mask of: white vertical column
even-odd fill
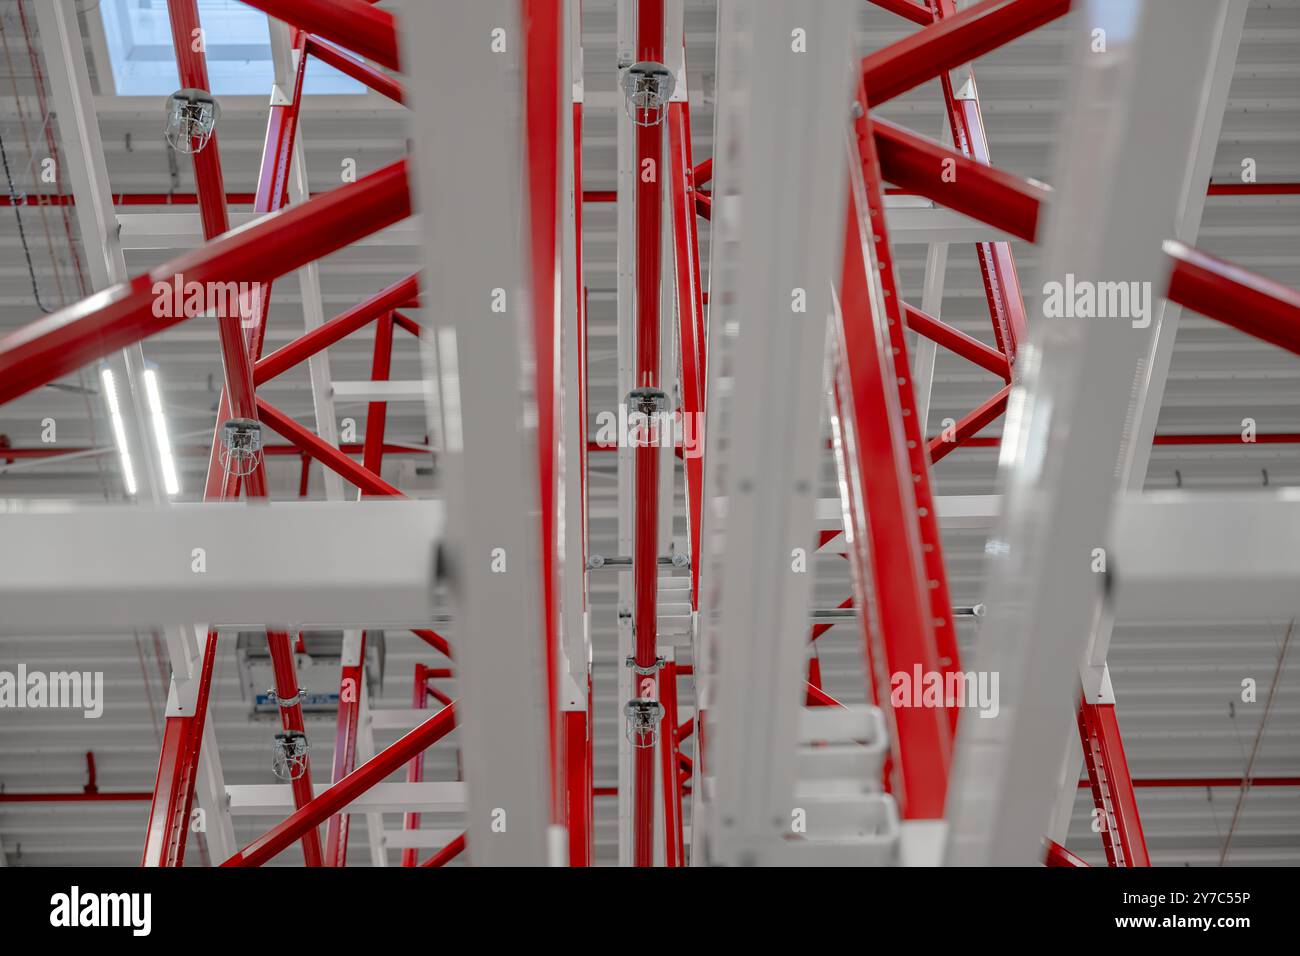
[[[705,553],[711,580],[702,593],[699,623],[717,653],[717,704],[711,715],[710,763],[716,776],[716,802],[709,816],[712,861],[733,864],[778,863],[792,822],[802,678],[811,587],[809,557],[815,546],[814,517],[819,468],[819,423],[827,323],[833,313],[832,278],[842,260],[847,176],[845,138],[848,134],[854,3],[839,0],[811,5],[790,0],[726,0],[720,7],[716,157],[726,157],[715,170],[709,400]]]
[[[75,8],[70,0],[52,0],[35,6],[50,89],[57,116],[64,168],[56,172],[71,182],[79,228],[93,288],[99,291],[128,279],[95,106]],[[140,343],[135,343],[104,359],[113,372],[139,490],[138,501],[167,506],[161,461],[147,423],[150,415],[143,389],[144,358]],[[211,858],[222,861],[237,851],[230,815],[224,797],[224,778],[212,720],[204,723],[195,795],[208,823],[205,837]],[[170,626],[165,633],[172,671],[167,716],[189,716],[195,712],[199,663],[199,637],[192,627]]]
[[[1020,359],[1000,453],[1001,518],[987,548],[989,577],[988,612],[975,656],[975,669],[1000,674],[1000,714],[994,720],[963,714],[950,791],[951,838],[948,861],[963,865],[1028,865],[1040,859],[1066,742],[1073,729],[1078,670],[1104,602],[1106,575],[1092,571],[1122,485],[1122,444],[1131,422],[1150,338],[1143,324],[1168,278],[1160,242],[1177,229],[1188,159],[1196,151],[1204,106],[1199,95],[1213,64],[1227,0],[1153,0],[1139,5],[1088,0],[1075,6],[1068,22],[1076,58],[1054,183],[1057,191],[1047,212],[1041,284],[1044,294]],[[1049,282],[1076,291],[1088,283],[1133,283],[1146,309],[1111,318],[1058,317],[1054,309],[1044,314]],[[1094,30],[1105,30],[1106,52],[1092,52]]]
[[[546,728],[551,718],[545,697],[534,378],[531,372],[528,262],[522,237],[529,235],[524,192],[524,37],[518,0],[480,0],[471,4],[409,4],[402,18],[403,62],[408,65],[415,140],[415,194],[425,236],[426,320],[435,337],[436,357],[425,377],[439,383],[450,542],[442,554],[442,570],[457,616],[457,671],[463,695],[458,705],[465,777],[471,799],[466,850],[475,865],[544,865],[550,817]]]

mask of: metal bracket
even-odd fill
[[[294,696],[289,698],[280,698],[274,688],[267,690],[267,695],[278,704],[281,709],[288,709],[298,704],[306,698],[308,693],[305,688],[300,688]]]
[[[625,658],[625,666],[630,668],[639,675],[646,676],[652,676],[656,674],[658,670],[665,665],[666,659],[662,656],[657,657],[655,662],[648,667],[641,667],[636,664],[633,656],[630,655]]]

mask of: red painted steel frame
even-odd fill
[[[697,227],[694,211],[696,192],[692,159],[689,104],[684,101],[669,104],[668,121],[670,177],[682,385],[683,435],[694,434],[697,454],[684,456],[686,486],[692,608],[698,610],[698,599],[703,488],[703,435],[707,344],[706,340]]]
[[[929,25],[933,19],[929,10],[912,0],[869,0],[872,4],[921,25]]]
[[[466,835],[462,833],[430,858],[419,866],[423,867],[442,867],[464,851],[466,847]]]
[[[343,666],[341,670],[339,704],[331,779],[333,784],[337,784],[355,770],[357,734],[359,728],[364,674],[365,650],[367,634],[364,630],[360,638],[358,663]],[[350,817],[346,812],[330,816],[327,828],[325,864],[341,868],[346,865]]]
[[[337,342],[418,295],[419,289],[419,275],[413,274],[386,288],[329,321],[283,346],[257,362],[253,371],[255,384],[260,385],[306,360],[313,355]]]
[[[924,673],[941,673],[959,667],[926,459],[915,412],[902,319],[889,251],[871,121],[864,113],[856,123],[863,177],[862,195],[850,192],[840,297],[841,333],[837,458],[850,491],[846,521],[853,531],[851,553],[857,606],[877,608],[879,627],[874,627],[871,613],[862,614],[864,640],[876,700],[888,695],[890,675],[920,666]],[[892,785],[904,819],[942,819],[950,763],[955,707],[889,707],[896,755]],[[882,313],[876,314],[867,268],[877,261]],[[874,604],[868,598],[868,582],[874,580]]]
[[[682,807],[682,791],[676,770],[681,756],[678,735],[677,665],[667,661],[658,674],[659,697],[664,710],[659,734],[660,772],[664,804],[665,866],[678,867],[685,865]]]
[[[224,862],[222,866],[259,866],[269,860],[333,814],[341,810],[416,754],[431,746],[453,729],[456,721],[454,704],[444,708],[340,781],[317,796],[308,804]]]
[[[401,104],[405,104],[405,93],[401,84],[393,78],[358,59],[321,38],[312,36],[306,39],[306,52],[390,99]]]
[[[1046,850],[1045,857],[1045,865],[1049,867],[1074,867],[1078,868],[1090,866],[1085,861],[1062,846],[1049,839],[1045,839]]]
[[[275,407],[259,398],[256,404],[265,424],[298,447],[338,473],[363,492],[375,495],[395,497],[406,497],[397,489]]]
[[[1171,301],[1300,355],[1300,293],[1275,282],[1175,241],[1167,241],[1164,249],[1173,262],[1167,297]]]
[[[1011,386],[1007,385],[959,421],[956,425],[952,439],[948,441],[942,434],[930,440],[927,446],[930,457],[931,464],[936,463],[976,434],[994,420],[1005,412]]]
[[[880,168],[883,179],[992,226],[1013,236],[1031,241],[1035,239],[1041,207],[1049,193],[1046,188],[971,159],[947,147],[876,117],[872,117]],[[947,161],[955,178],[948,182],[940,175]]]
[[[249,6],[257,8],[278,19],[337,44],[393,70],[400,70],[396,24],[393,14],[361,0],[246,0]]]
[[[565,783],[565,819],[568,829],[569,866],[586,867],[592,864],[592,840],[593,836],[590,787],[591,771],[590,759],[591,745],[588,711],[565,711],[562,716]]]
[[[663,130],[660,125],[636,127],[635,235],[636,239],[635,296],[636,347],[635,353],[635,387],[658,388],[660,359],[661,179]],[[647,437],[635,448],[634,593],[634,657],[637,668],[653,669],[657,651],[657,605],[659,490],[659,447]],[[654,749],[638,748],[634,751],[633,860],[638,868],[653,865]],[[637,0],[637,61],[664,61],[664,13],[662,0]]]
[[[1088,775],[1096,806],[1103,815],[1102,840],[1109,865],[1113,867],[1147,867],[1151,865],[1140,820],[1136,798],[1124,751],[1113,704],[1093,704],[1085,701],[1079,706],[1078,721]]]
[[[910,305],[904,303],[904,316],[907,328],[920,334],[962,357],[1006,380],[1010,378],[1010,367],[1005,355],[985,345],[980,341]]]
[[[862,64],[862,79],[871,105],[876,106],[948,70],[968,62],[1068,12],[1071,0],[985,0],[951,17],[945,18],[866,57]]]
[[[525,99],[530,237],[531,305],[536,382],[539,502],[541,514],[541,553],[544,650],[550,809],[552,823],[563,824],[564,793],[559,757],[559,644],[556,560],[557,447],[559,412],[559,282],[561,276],[559,243],[562,67],[563,5],[553,0],[521,0],[521,16],[525,31]]]
[[[406,163],[404,159],[352,183],[275,214],[262,221],[182,255],[151,270],[33,322],[0,338],[0,403],[6,402],[136,341],[152,336],[194,315],[154,316],[155,283],[171,283],[178,273],[195,282],[265,281],[289,272],[411,215]]]
[[[166,720],[157,776],[154,789],[141,866],[182,866],[194,796],[200,753],[217,648],[216,632],[208,632],[201,665],[194,715],[184,717],[170,717]]]
[[[412,697],[412,707],[417,710],[423,710],[427,707],[428,689],[427,667],[422,663],[417,662],[415,666]],[[424,750],[411,758],[407,766],[407,783],[418,783],[423,780],[424,770]],[[418,850],[414,848],[403,848],[401,862],[402,867],[415,867],[418,862]],[[404,815],[403,830],[418,830],[420,826],[420,814],[416,812],[409,812]]]
[[[1026,316],[1017,272],[1009,243],[977,243],[977,252],[998,346],[1010,364],[1014,365],[1019,343],[1026,334]],[[991,160],[978,97],[958,99],[954,91],[950,74],[944,70],[940,78],[954,143],[963,154],[988,165]],[[957,16],[954,0],[929,0],[937,21]],[[974,90],[974,71],[970,75],[970,84]]]

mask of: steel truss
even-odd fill
[[[1167,363],[1177,312],[1152,340],[1121,341],[1114,330],[1079,330],[1073,358],[1027,318],[1008,237],[1045,242],[1053,263],[1100,276],[1131,262],[1160,282],[1168,300],[1300,353],[1300,294],[1192,249],[1205,184],[1203,155],[1143,204],[1120,194],[1101,201],[1101,223],[1127,237],[1121,251],[1059,223],[1097,196],[1081,159],[1089,132],[1078,114],[1056,192],[991,167],[970,60],[1070,11],[1069,0],[985,0],[957,12],[953,0],[874,0],[922,28],[848,69],[848,49],[783,75],[781,91],[744,63],[763,44],[788,43],[794,8],[824,36],[846,39],[852,19],[848,0],[811,12],[786,0],[724,5],[728,69],[720,130],[747,146],[734,169],[693,163],[680,0],[621,3],[621,40],[638,59],[668,62],[679,85],[662,124],[620,130],[620,340],[620,384],[652,394],[680,382],[679,414],[701,422],[709,406],[710,496],[730,500],[728,526],[712,525],[702,458],[685,460],[692,649],[698,675],[663,641],[660,561],[673,458],[651,443],[620,451],[621,542],[634,557],[620,587],[637,693],[663,705],[654,748],[620,749],[626,863],[786,860],[771,821],[791,802],[804,745],[841,730],[872,753],[859,783],[886,788],[854,804],[887,831],[897,806],[903,863],[1042,860],[1052,776],[1038,771],[1066,739],[1019,723],[999,739],[947,707],[885,708],[891,673],[961,669],[938,529],[949,503],[932,495],[930,468],[1009,409],[998,539],[1042,560],[1031,575],[994,558],[991,577],[1010,606],[1020,577],[1049,585],[1016,616],[994,601],[988,645],[1031,721],[1082,678],[1079,735],[1111,865],[1149,864],[1104,662],[1108,623],[1093,635],[1098,595],[1063,572],[1064,548],[1120,513],[1163,522],[1159,503],[1125,503],[1102,475],[1121,448],[1119,399],[1089,422],[1076,401],[1085,360],[1122,384],[1141,348]],[[251,602],[264,621],[310,622],[315,599],[347,624],[331,784],[294,780],[291,815],[239,851],[229,814],[289,805],[285,794],[225,786],[207,710],[220,628],[168,632],[174,674],[143,863],[181,866],[195,800],[208,816],[207,846],[228,865],[259,865],[300,841],[308,865],[346,864],[350,809],[366,814],[373,862],[386,864],[384,808],[403,809],[402,864],[419,863],[419,814],[435,807],[467,807],[470,821],[422,863],[592,863],[593,729],[586,582],[586,308],[582,256],[582,63],[576,0],[486,0],[466,7],[409,6],[401,34],[393,14],[360,0],[247,0],[271,16],[277,75],[250,224],[232,233],[216,136],[193,159],[203,244],[138,277],[127,278],[70,0],[40,7],[64,140],[83,144],[73,190],[98,292],[0,339],[0,401],[9,401],[99,358],[121,369],[132,401],[128,439],[145,464],[144,498],[165,505],[141,428],[140,341],[194,315],[154,316],[153,284],[173,278],[258,283],[247,312],[218,319],[224,377],[204,499],[266,498],[264,463],[242,478],[220,465],[220,426],[228,416],[260,421],[326,467],[330,514],[348,481],[362,498],[402,496],[382,476],[395,330],[418,336],[443,427],[449,510],[425,511],[413,531],[360,504],[348,512],[427,553],[393,589],[397,617],[381,620],[380,596],[350,619],[321,578]],[[1186,86],[1201,90],[1142,168],[1189,155],[1217,121],[1240,21],[1238,0],[1193,0],[1193,16],[1151,0],[1128,42],[1142,49],[1123,77],[1143,97],[1122,112],[1122,130],[1137,128],[1142,106]],[[416,156],[309,198],[297,130],[307,57],[330,64],[398,103],[415,103]],[[975,235],[996,346],[990,348],[938,319],[946,237],[935,234],[921,308],[902,302],[892,266],[886,181],[980,224]],[[842,706],[822,685],[816,659],[800,680],[808,587],[785,567],[790,549],[827,544],[846,529],[857,613],[877,716]],[[453,644],[425,626],[432,579],[447,586],[458,612],[455,672],[465,696],[455,703],[430,682],[453,670],[419,663],[413,684],[414,730],[375,753],[363,670],[367,627],[406,626],[450,661]],[[315,261],[410,216],[415,198],[424,210],[425,268],[325,322]],[[926,439],[930,360],[909,361],[908,329],[995,375],[1003,384],[946,437]],[[359,463],[337,443],[325,348],[375,323],[367,431]],[[792,457],[785,446],[815,435],[827,330],[832,332],[833,447],[844,490],[839,527],[825,527],[813,492],[815,441]],[[869,109],[936,77],[943,88],[951,147],[885,122]],[[771,109],[814,125],[787,161],[824,186],[790,209],[754,201],[779,187]],[[262,355],[272,281],[299,270],[307,325],[299,339]],[[738,332],[707,326],[696,217],[717,222],[713,278],[745,307]],[[318,419],[314,433],[256,395],[256,387],[308,361]],[[182,87],[207,88],[196,0],[168,0]],[[1024,455],[1046,420],[1073,422],[1089,443],[1028,477]],[[1013,659],[1044,625],[1051,600],[1068,609],[1071,629],[1037,654],[1055,678],[1036,690]],[[423,753],[457,727],[464,745],[464,782],[423,782]],[[134,512],[147,542],[221,520],[179,509]],[[155,610],[112,607],[109,620],[199,606],[199,597],[159,569]],[[266,628],[280,698],[298,694],[289,625]],[[780,336],[754,318],[797,287],[813,320]],[[7,530],[26,537],[86,515],[6,515]],[[1037,528],[1027,517],[1074,488],[1088,506]],[[778,455],[789,467],[762,466],[757,429],[774,421],[789,438]],[[1148,387],[1135,459],[1150,447],[1162,381]],[[760,545],[745,534],[744,509],[783,513]],[[80,569],[85,581],[140,588],[134,571]],[[1218,85],[1201,80],[1178,39],[1217,65]],[[102,590],[72,581],[83,602],[60,613],[87,617]],[[696,712],[679,707],[677,680],[698,676]],[[732,387],[725,442],[718,430],[719,375]],[[477,41],[504,23],[511,41],[499,57]],[[765,390],[777,362],[794,364],[781,396]],[[267,512],[310,537],[311,513]],[[1132,580],[1178,589],[1139,560]],[[1081,862],[1049,838],[1049,866]],[[258,595],[252,573],[230,572],[229,586]],[[231,540],[257,533],[247,516],[229,520]],[[282,706],[283,727],[303,729],[300,706]],[[483,549],[500,549],[512,571],[497,575]],[[36,553],[31,582],[48,573],[55,556]],[[37,619],[36,603],[15,601],[15,620]],[[688,782],[694,827],[688,842],[682,817]],[[411,35],[437,49],[400,56]],[[1283,588],[1265,574],[1263,607]],[[1006,795],[1009,779],[1033,779],[1033,786]],[[115,528],[123,515],[109,508],[96,520]],[[6,588],[32,587],[15,566]],[[405,785],[381,783],[407,764]],[[434,320],[397,311],[428,305]],[[1142,606],[1124,590],[1117,607]],[[694,735],[696,760],[680,749]]]

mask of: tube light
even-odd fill
[[[163,410],[157,375],[153,368],[145,368],[143,376],[150,412],[151,422],[157,445],[163,472],[165,490],[168,495],[175,495],[179,493],[179,483]]]
[[[127,442],[125,426],[120,407],[112,369],[104,365],[101,369],[101,378],[111,418],[113,430],[119,451],[124,481],[128,495],[135,496],[137,488],[130,452]]]

